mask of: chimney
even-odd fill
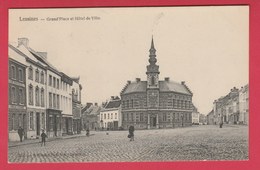
[[[114,100],[116,98],[113,96],[111,96],[111,100]]]
[[[128,79],[127,84],[131,84],[131,81],[129,80]]]
[[[170,81],[170,78],[169,77],[165,77],[165,81],[168,82]]]
[[[29,39],[27,38],[18,38],[18,46],[19,48],[22,44],[23,45],[27,48],[29,47]]]
[[[47,59],[47,52],[37,52],[37,54],[38,54],[44,58]]]
[[[181,84],[184,85],[185,85],[185,81],[181,81]]]
[[[97,102],[96,104],[95,102],[95,106],[98,106]]]
[[[140,78],[136,78],[136,82],[140,82],[141,79]]]

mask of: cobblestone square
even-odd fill
[[[90,131],[92,135],[88,137],[82,136],[76,138],[57,140],[47,142],[45,147],[41,147],[40,143],[36,143],[12,147],[9,148],[9,162],[94,162],[125,162],[162,161],[202,160],[248,160],[248,126],[228,125],[224,126],[222,129],[217,126],[209,125],[203,125],[184,128],[149,130],[140,130],[135,131],[135,141],[130,142],[127,137],[128,131],[109,131],[107,136],[106,131]]]

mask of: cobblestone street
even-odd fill
[[[135,131],[135,141],[131,142],[127,139],[128,131],[110,131],[108,136],[105,131],[95,132],[91,132],[91,137],[82,136],[75,138],[51,141],[47,142],[45,147],[41,147],[40,143],[36,143],[12,147],[9,148],[9,162],[120,162],[125,161],[129,162],[136,161],[164,161],[187,160],[248,160],[248,126],[226,125],[221,129],[217,126],[205,125],[184,128],[149,130],[140,130]]]

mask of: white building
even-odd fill
[[[119,97],[115,97],[113,95],[110,100],[104,107],[101,111],[100,114],[100,126],[103,130],[104,128],[106,129],[108,128],[112,130],[118,130],[122,125],[121,107],[121,101]]]
[[[45,129],[46,127],[46,69],[47,65],[44,63],[38,60],[36,56],[30,51],[32,50],[29,46],[29,40],[26,38],[19,38],[18,41],[18,45],[16,48],[20,53],[21,59],[22,57],[25,62],[26,67],[27,65],[26,72],[26,86],[27,92],[26,96],[27,102],[26,100],[27,112],[27,121],[26,119],[27,124],[25,133],[25,137],[31,139],[40,137],[41,129]]]
[[[247,124],[248,126],[249,120],[249,114],[248,116],[249,110],[249,95],[248,84],[246,85],[239,90],[239,122],[242,124]]]

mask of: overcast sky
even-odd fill
[[[193,93],[193,102],[201,113],[206,114],[212,109],[212,104],[214,100],[228,93],[233,86],[240,87],[248,83],[248,65],[249,55],[248,47],[249,11],[248,6],[221,6],[217,7],[168,7],[138,8],[102,8],[70,9],[13,9],[9,11],[9,42],[17,42],[18,37],[29,37],[29,46],[37,51],[46,51],[48,55],[48,60],[55,66],[70,76],[80,76],[80,82],[83,86],[82,95],[82,103],[91,102],[102,102],[114,95],[118,95],[128,80],[135,81],[136,77],[146,80],[146,67],[148,63],[149,51],[152,35],[154,39],[161,80],[167,77],[177,82],[185,81]],[[49,20],[57,17],[74,18],[74,20],[59,21]],[[36,17],[39,21],[20,21],[29,17]],[[74,17],[85,17],[85,20],[76,21]],[[99,17],[92,21],[91,16]]]

